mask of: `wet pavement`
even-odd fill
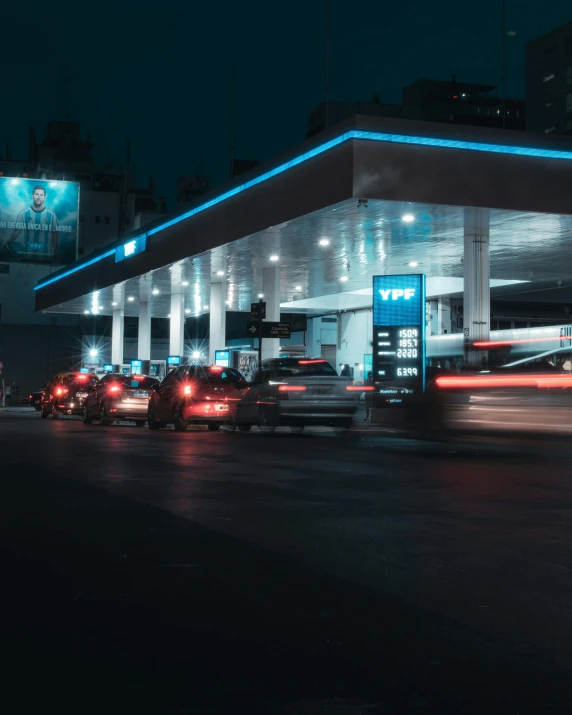
[[[60,712],[247,713],[502,713],[571,712],[572,612],[572,450],[565,442],[474,439],[449,443],[419,442],[363,431],[342,436],[326,430],[304,433],[154,432],[129,426],[85,427],[77,419],[41,420],[33,413],[0,410],[2,597],[4,652],[11,656],[5,672],[17,698],[11,712],[30,712],[49,705]]]

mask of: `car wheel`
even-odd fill
[[[105,406],[102,402],[100,409],[100,425],[103,426],[108,426],[112,423],[108,416],[105,409]]]
[[[148,418],[147,420],[149,430],[158,430],[162,424],[155,419],[154,411],[150,405],[148,411]]]
[[[268,433],[272,433],[276,430],[276,426],[270,423],[270,415],[268,410],[261,410],[259,418],[259,425],[261,430]]]
[[[208,430],[211,431],[218,431],[220,428],[220,424],[211,423],[209,424],[208,425]]]
[[[174,420],[174,427],[175,431],[183,432],[187,430],[187,424],[182,417],[180,413],[177,413]]]
[[[252,427],[252,425],[250,424],[242,424],[238,426],[239,431],[242,432],[247,432],[251,431]]]
[[[87,410],[84,406],[82,417],[82,420],[85,425],[91,425],[93,421],[93,417],[89,415]]]
[[[136,427],[144,427],[145,423],[145,420],[137,420],[135,421]]]
[[[290,427],[290,432],[293,433],[302,433],[304,430],[304,425],[294,425]]]

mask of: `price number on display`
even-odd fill
[[[397,367],[397,377],[418,377],[418,369],[414,367]]]
[[[417,338],[419,337],[419,333],[418,329],[412,328],[407,328],[405,329],[400,329],[399,332],[399,338]]]
[[[397,359],[410,358],[418,358],[418,352],[417,348],[409,348],[405,349],[400,347],[397,351]]]

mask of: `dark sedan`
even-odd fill
[[[181,366],[171,371],[160,384],[154,388],[149,402],[148,425],[150,429],[158,429],[172,423],[176,431],[185,431],[188,425],[193,424],[207,425],[209,430],[214,431],[219,429],[221,425],[236,425],[237,408],[243,393],[248,386],[242,375],[234,369],[215,366],[208,367],[198,366]]]
[[[306,425],[323,425],[346,429],[350,427],[359,402],[359,395],[369,387],[355,386],[350,378],[338,376],[334,368],[324,359],[294,358],[278,358],[263,361],[261,369],[257,371],[248,391],[243,395],[237,419],[238,424],[255,424],[272,431],[279,426],[289,426],[292,431],[302,431]]]
[[[88,394],[83,407],[83,423],[89,425],[95,420],[99,421],[100,425],[109,425],[114,421],[134,421],[137,426],[144,426],[147,416],[148,405],[152,388],[159,383],[156,378],[144,375],[126,375],[119,373],[110,373],[101,378]]]
[[[38,411],[42,411],[42,403],[44,396],[45,392],[45,388],[29,394],[29,406],[34,407]]]

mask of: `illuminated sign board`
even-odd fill
[[[130,239],[115,249],[115,261],[116,263],[132,257],[146,250],[147,240],[147,234],[143,234],[141,235]]]
[[[103,371],[106,373],[113,373],[113,364],[104,364],[103,367]]]
[[[133,359],[130,363],[131,367],[131,374],[142,374],[142,360],[137,359]]]
[[[0,260],[4,262],[27,262],[61,264],[71,263],[77,259],[79,184],[67,181],[23,178],[17,177],[12,178],[0,176]]]
[[[173,366],[179,366],[181,362],[181,357],[179,356],[174,356],[172,355],[167,357],[167,365],[172,367]]]
[[[214,364],[217,366],[226,367],[230,367],[230,350],[215,350],[215,359]]]
[[[80,373],[85,374],[89,374],[89,368],[85,367],[81,367],[83,368],[80,368]]]
[[[421,274],[395,275],[373,276],[373,365],[374,381],[383,385],[401,386],[417,392],[423,391],[425,387],[425,276]]]

